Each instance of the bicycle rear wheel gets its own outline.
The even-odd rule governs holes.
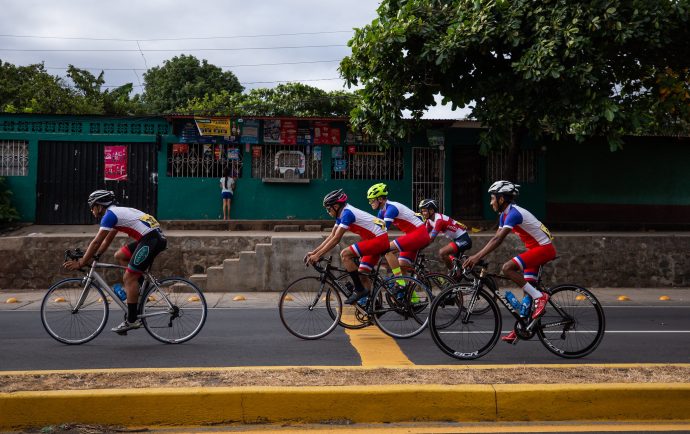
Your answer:
[[[161,342],[174,344],[186,342],[198,334],[204,326],[207,315],[207,305],[204,295],[198,287],[188,280],[177,277],[172,277],[161,280],[155,285],[150,285],[146,294],[142,297],[140,311],[142,315],[142,321],[148,333],[153,337]]]
[[[443,273],[432,272],[434,273],[427,273],[422,280],[427,284],[435,298],[446,289],[459,283],[453,278]],[[456,302],[454,299],[450,299],[443,303],[443,308],[448,307],[449,309],[444,316],[447,320],[446,325],[450,324],[458,318],[460,313],[460,309],[454,308]],[[443,324],[439,322],[438,327],[443,328]],[[460,305],[463,302],[459,301]]]
[[[547,349],[553,353],[564,358],[579,358],[587,355],[594,351],[602,341],[605,331],[605,318],[602,306],[594,295],[587,289],[575,285],[565,284],[549,289],[550,298],[546,311],[540,319],[536,329],[538,337]]]
[[[372,325],[372,321],[369,321],[368,316],[362,313],[362,310],[358,309],[353,305],[342,304],[342,315],[340,315],[339,324],[342,327],[349,329],[360,329]],[[337,283],[342,287],[346,287],[346,283],[350,278],[347,274],[337,279]],[[328,306],[330,314],[334,319],[337,314],[337,310],[336,306],[331,306],[329,302]],[[352,293],[344,292],[343,295],[348,296]],[[332,299],[333,297],[327,296],[327,301]],[[349,286],[352,287],[351,283]]]
[[[321,338],[333,331],[338,324],[343,311],[342,301],[338,291],[330,282],[321,282],[320,277],[308,276],[292,282],[281,294],[279,304],[279,313],[281,321],[287,330],[292,334],[302,339],[312,340]]]
[[[457,359],[465,360],[476,359],[488,353],[497,343],[500,333],[502,320],[498,306],[490,293],[482,288],[477,289],[466,284],[460,284],[447,289],[435,298],[430,310],[429,319],[429,325],[432,337],[437,346],[446,354]],[[457,318],[451,322],[448,318]],[[452,311],[456,309],[459,313]]]
[[[67,344],[83,344],[95,338],[103,329],[107,323],[109,312],[107,300],[103,291],[92,282],[85,290],[83,278],[70,278],[58,282],[49,288],[42,301],[40,309],[42,324],[49,335],[58,341]],[[76,309],[77,304],[84,291],[86,291],[82,304]]]
[[[420,281],[408,276],[400,276],[387,279],[375,288],[373,295],[376,302],[370,312],[379,328],[388,335],[397,338],[411,338],[422,332],[428,323],[428,315],[432,297],[430,289]],[[398,286],[397,280],[404,280],[404,285]]]

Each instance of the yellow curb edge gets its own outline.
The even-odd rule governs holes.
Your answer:
[[[0,430],[17,429],[65,423],[76,423],[132,426],[165,425],[181,426],[241,423],[320,423],[328,421],[349,421],[353,423],[441,421],[472,422],[501,421],[667,420],[687,420],[690,413],[690,384],[674,384],[660,383],[638,384],[614,383],[610,384],[550,385],[414,385],[295,387],[227,387],[84,390],[0,393]]]

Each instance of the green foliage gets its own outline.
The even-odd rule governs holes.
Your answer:
[[[174,112],[176,108],[186,105],[188,101],[195,99],[201,99],[208,95],[225,92],[231,94],[242,92],[243,88],[234,74],[229,71],[224,72],[221,68],[210,64],[205,60],[200,62],[195,56],[180,55],[164,62],[164,66],[151,68],[144,74],[145,84],[145,91],[142,96],[142,101],[149,113],[169,113]]]
[[[454,108],[471,107],[472,116],[488,127],[483,143],[490,147],[508,145],[519,131],[527,131],[535,137],[545,133],[554,138],[573,137],[579,140],[596,135],[606,137],[613,150],[621,145],[621,135],[686,130],[690,116],[687,95],[690,88],[687,66],[690,62],[690,0],[582,0],[383,0],[378,10],[378,19],[356,31],[349,43],[353,53],[341,61],[340,72],[350,85],[362,85],[359,104],[352,112],[352,122],[380,142],[405,137],[407,124],[401,120],[402,111],[409,110],[417,120],[427,108],[434,105],[434,95],[439,94]]]
[[[11,201],[12,193],[7,185],[4,177],[0,177],[0,226],[3,226],[14,221],[19,220],[19,215],[16,209],[12,205]]]
[[[281,84],[271,89],[264,88],[253,89],[246,93],[231,93],[224,91],[199,98],[195,98],[177,109],[181,112],[210,115],[270,116],[291,116],[304,117],[327,116],[347,116],[356,104],[356,96],[352,93],[341,91],[334,91],[328,92],[314,87],[299,83]]]

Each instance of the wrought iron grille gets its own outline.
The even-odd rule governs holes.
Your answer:
[[[231,176],[241,177],[242,169],[242,153],[239,145],[199,144],[170,144],[167,153],[167,176],[172,177],[194,178],[205,177],[215,177],[219,178],[224,176],[226,167],[231,167]]]
[[[0,140],[0,176],[28,176],[28,142],[24,141]]]
[[[382,149],[374,145],[350,145],[337,147],[325,148],[331,151],[332,161],[332,179],[369,179],[392,180],[399,180],[403,179],[404,173],[404,164],[403,149],[400,147],[390,147],[387,149]]]
[[[420,201],[426,198],[435,199],[439,205],[440,210],[444,211],[444,193],[445,151],[433,148],[413,148],[412,204],[415,210]]]
[[[293,145],[265,144],[263,145],[252,145],[252,177],[267,180],[301,180],[318,179],[322,177],[322,150],[328,147],[307,145]]]
[[[517,171],[517,179],[512,181],[516,182],[531,183],[537,181],[537,152],[533,149],[521,150],[518,156]],[[506,168],[508,161],[508,153],[505,151],[494,151],[488,154],[487,163],[487,173],[488,179],[491,183],[496,180],[505,179]]]

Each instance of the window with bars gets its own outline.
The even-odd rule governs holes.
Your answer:
[[[323,146],[303,145],[262,144],[264,145],[252,145],[252,177],[261,179],[265,182],[307,182],[311,179],[318,179],[322,177],[322,153]]]
[[[445,151],[434,148],[413,148],[413,165],[412,188],[412,205],[416,208],[419,203],[422,199],[433,199],[437,201],[440,210],[444,210]]]
[[[170,144],[167,153],[167,176],[180,178],[223,177],[228,166],[231,170],[231,176],[241,177],[242,169],[242,153],[239,145],[217,144],[197,144],[186,143],[182,144]]]
[[[404,162],[403,149],[399,147],[390,147],[386,149],[382,149],[375,145],[349,145],[345,146],[335,146],[330,148],[332,159],[332,179],[364,179],[397,180],[403,179],[404,173]]]
[[[537,181],[537,151],[533,149],[521,150],[518,156],[517,171],[517,179],[511,181],[517,182],[530,183]],[[487,172],[488,180],[494,180],[505,179],[506,168],[508,161],[508,151],[494,151],[488,154],[487,163]]]
[[[28,176],[28,142],[26,141],[0,140],[0,176]]]

